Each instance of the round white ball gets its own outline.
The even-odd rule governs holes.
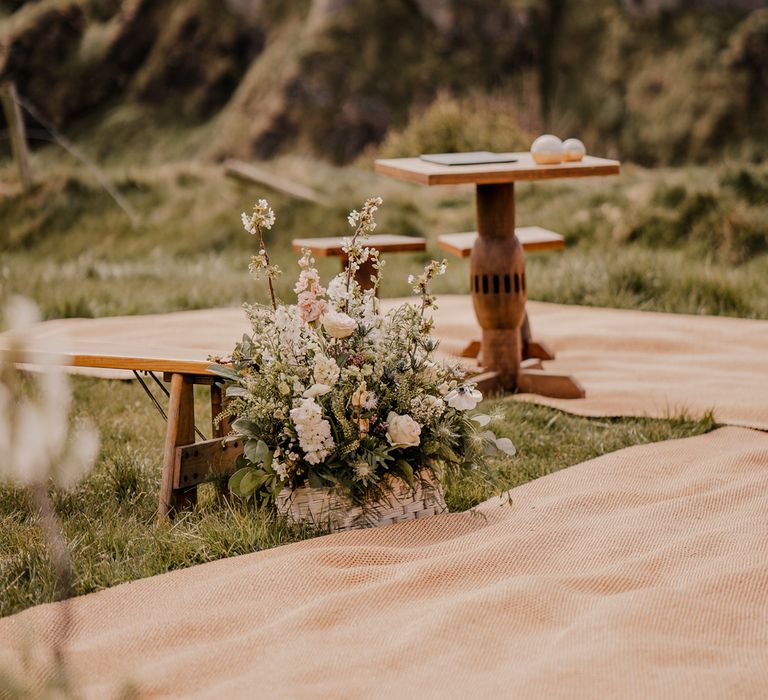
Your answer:
[[[560,138],[554,135],[546,134],[538,137],[531,145],[530,151],[534,161],[538,164],[556,164],[562,162],[564,153],[563,144]]]
[[[581,161],[586,153],[586,148],[581,140],[574,138],[569,138],[563,142],[564,160],[570,162]]]

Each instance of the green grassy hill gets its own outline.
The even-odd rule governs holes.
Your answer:
[[[204,154],[213,160],[229,154],[265,159],[287,151],[346,163],[428,108],[440,94],[494,96],[525,130],[581,136],[591,150],[647,165],[710,162],[723,156],[763,160],[768,152],[768,137],[762,127],[768,115],[768,9],[755,0],[638,2],[615,0],[479,0],[469,3],[456,0],[189,0],[1,0],[0,5],[0,78],[15,80],[21,93],[60,128],[103,118],[114,105],[148,105],[165,110],[167,120],[213,124]]]
[[[36,183],[30,195],[22,194],[10,162],[0,168],[0,219],[3,223],[3,254],[0,269],[0,296],[19,292],[39,301],[46,317],[145,313],[223,305],[263,298],[264,290],[247,276],[247,262],[255,241],[240,227],[239,212],[248,210],[255,198],[267,196],[279,217],[268,241],[275,259],[286,271],[278,292],[290,301],[295,259],[289,241],[296,236],[339,235],[347,231],[346,213],[368,196],[379,193],[385,200],[380,219],[380,231],[427,237],[430,243],[427,255],[398,255],[397,266],[385,270],[384,295],[407,295],[406,274],[417,271],[428,257],[443,257],[434,242],[439,233],[472,229],[475,223],[472,187],[422,188],[375,175],[367,159],[346,168],[297,156],[285,156],[262,166],[322,192],[331,204],[325,207],[298,201],[225,176],[223,168],[196,158],[207,142],[208,127],[155,129],[122,134],[122,107],[111,114],[104,128],[85,132],[78,138],[83,150],[102,163],[107,176],[141,217],[137,228],[87,170],[54,144],[35,152],[32,163]],[[518,185],[518,222],[522,225],[542,225],[565,234],[568,248],[562,253],[530,256],[530,297],[558,302],[768,318],[768,169],[764,165],[729,164],[648,170],[628,164],[619,178]],[[454,259],[438,291],[466,292],[467,261]],[[326,276],[336,271],[336,260],[319,260]]]

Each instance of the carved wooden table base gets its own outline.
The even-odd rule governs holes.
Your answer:
[[[512,390],[562,398],[581,398],[586,393],[576,380],[567,375],[551,373],[543,369],[521,366],[523,359],[550,359],[554,357],[548,347],[531,339],[525,308],[527,296],[524,252],[515,234],[514,183],[476,184],[478,236],[472,251],[470,284],[474,309],[482,330],[482,341],[474,347],[479,353],[479,362],[487,371],[475,378],[485,391]]]

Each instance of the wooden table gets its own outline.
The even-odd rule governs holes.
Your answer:
[[[512,153],[515,162],[464,166],[444,166],[424,161],[418,158],[379,159],[375,161],[375,171],[403,180],[428,186],[466,184],[475,184],[478,234],[471,256],[470,285],[474,308],[482,333],[480,360],[486,371],[475,378],[485,391],[496,389],[514,390],[561,398],[584,397],[583,388],[570,376],[521,367],[522,351],[521,329],[525,315],[526,290],[525,261],[522,247],[515,234],[514,182],[594,176],[617,175],[620,171],[620,162],[586,155],[582,161],[552,165],[536,165],[529,153]]]

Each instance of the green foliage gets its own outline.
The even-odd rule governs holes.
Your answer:
[[[211,0],[141,2],[124,13],[118,0],[49,0],[8,5],[18,11],[5,18],[0,8],[0,37],[7,48],[8,71],[22,91],[67,131],[87,121],[103,120],[113,104],[130,111],[148,104],[171,111],[171,121],[208,118],[225,128],[213,130],[208,146],[215,157],[226,155],[268,157],[290,150],[346,163],[386,139],[388,152],[423,143],[430,150],[458,144],[499,144],[499,150],[516,141],[515,117],[528,129],[580,136],[591,151],[616,154],[647,165],[714,161],[726,154],[765,160],[768,142],[763,125],[768,117],[768,78],[764,69],[768,56],[768,8],[750,8],[748,3],[638,3],[592,0],[587,11],[579,0],[476,0],[462,3],[367,0],[337,4],[275,1],[231,5]],[[479,99],[483,112],[500,114],[489,127],[474,116]],[[456,95],[464,125],[445,94]]]
[[[260,508],[269,508],[273,505],[278,494],[283,487],[283,483],[279,475],[272,467],[274,453],[270,451],[266,443],[262,439],[246,439],[243,458],[238,460],[239,469],[230,477],[227,486],[228,490],[245,501],[253,500]],[[250,435],[254,434],[255,425],[243,425],[249,422],[239,419],[233,422],[233,429],[242,435],[244,430]]]
[[[681,184],[659,184],[647,205],[632,212],[614,231],[615,237],[632,242],[640,242],[651,248],[676,248],[688,245],[701,253],[702,257],[717,255],[732,263],[742,263],[768,251],[768,169],[763,167],[726,170],[715,185],[704,187],[687,187]]]
[[[519,126],[515,116],[516,111],[513,99],[499,97],[493,98],[479,95],[469,98],[456,98],[442,92],[423,112],[414,115],[405,129],[389,133],[378,151],[379,157],[399,157],[417,154],[485,150],[502,152],[527,150],[533,139],[532,135],[523,131]]]
[[[677,9],[663,11],[637,5],[632,13],[621,7],[622,3],[601,0],[590,4],[589,13],[577,2],[562,2],[556,41],[548,47],[547,59],[555,76],[548,97],[551,104],[549,129],[564,136],[577,135],[586,143],[588,151],[618,154],[624,159],[648,165],[712,162],[724,154],[765,160],[768,147],[765,131],[762,127],[768,107],[765,72],[757,67],[768,56],[765,28],[768,11],[737,11],[717,4],[679,3]]]
[[[737,269],[713,262],[693,260],[682,252],[650,251],[638,246],[628,246],[615,250],[602,250],[598,253],[588,248],[574,251],[567,255],[552,260],[532,259],[529,263],[529,293],[532,298],[553,302],[682,313],[768,318],[768,300],[763,297],[768,266],[768,257],[764,255]]]

